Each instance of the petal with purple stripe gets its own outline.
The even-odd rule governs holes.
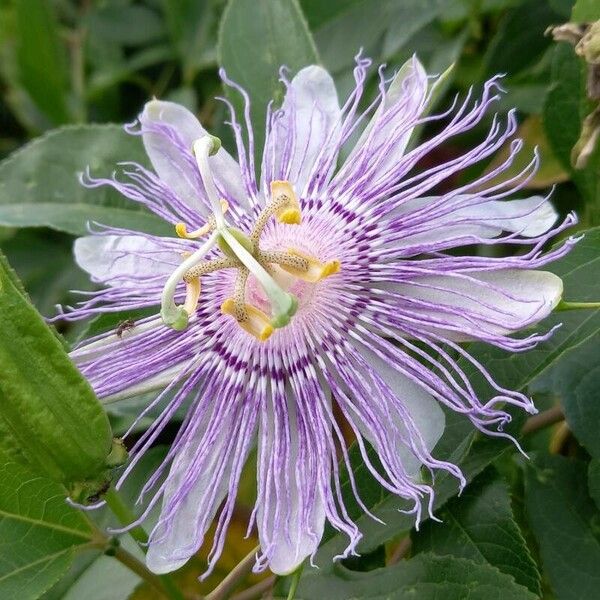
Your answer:
[[[325,521],[325,510],[318,479],[323,460],[318,454],[316,444],[309,439],[305,428],[311,424],[305,422],[303,426],[304,432],[300,432],[298,409],[295,403],[278,394],[273,397],[273,405],[264,409],[260,429],[261,443],[259,449],[259,481],[263,491],[258,507],[258,528],[261,547],[269,562],[270,570],[281,576],[293,572],[306,558],[314,553],[322,537]]]
[[[544,271],[509,269],[491,271],[469,272],[462,274],[416,276],[411,283],[393,284],[389,287],[413,303],[415,314],[433,316],[440,325],[432,329],[443,332],[450,339],[459,340],[477,339],[478,335],[511,333],[535,323],[548,316],[560,301],[563,289],[562,279],[552,273]]]
[[[341,121],[341,113],[338,98],[333,79],[321,66],[309,66],[298,72],[289,85],[282,107],[274,116],[274,122],[265,151],[267,164],[274,160],[275,168],[273,179],[284,179],[293,182],[298,193],[301,193],[311,177],[317,160],[324,148],[336,148],[338,140]]]

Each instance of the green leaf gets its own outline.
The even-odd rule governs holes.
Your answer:
[[[113,43],[128,46],[136,46],[145,45],[163,39],[166,35],[165,27],[159,15],[148,7],[136,5],[124,6],[109,5],[96,7],[86,15],[86,24],[105,44]]]
[[[92,189],[83,188],[77,177],[89,166],[92,175],[98,177],[109,177],[119,161],[134,161],[145,165],[146,161],[140,137],[126,134],[121,127],[114,125],[88,125],[84,126],[70,126],[56,130],[31,142],[0,163],[0,224],[13,227],[46,226],[78,235],[86,234],[88,223],[96,222],[106,225],[140,230],[158,234],[171,232],[168,224],[151,214],[140,205],[123,197],[108,186]]]
[[[52,124],[57,125],[68,122],[70,117],[67,105],[67,96],[68,74],[65,53],[59,38],[58,25],[50,3],[46,0],[21,0],[16,3],[17,31],[17,57],[20,83],[27,91],[33,102]]]
[[[69,571],[47,592],[42,596],[41,600],[127,600],[142,581],[140,577],[116,560],[97,551],[90,551],[76,555]],[[143,561],[143,554],[137,544],[128,536],[123,536],[119,540],[122,547]],[[110,585],[102,585],[101,582],[110,582]]]
[[[573,8],[571,20],[575,22],[592,22],[600,19],[600,6],[596,0],[577,0]]]
[[[542,54],[551,43],[550,37],[544,36],[544,32],[547,27],[560,21],[560,16],[553,9],[549,2],[541,2],[537,0],[528,0],[509,12],[503,17],[483,59],[485,76],[489,77],[503,72],[512,76],[522,71],[539,60]]]
[[[544,391],[551,391],[559,397],[569,426],[578,440],[588,451],[592,456],[600,457],[600,437],[598,433],[598,423],[600,423],[600,403],[597,395],[600,378],[600,333],[597,333],[588,340],[569,353],[552,369],[550,374],[537,386]]]
[[[600,441],[597,430],[597,424],[600,419],[600,404],[596,401],[598,380],[600,373],[600,310],[581,310],[558,314],[551,318],[557,321],[563,321],[563,326],[554,337],[566,339],[568,343],[559,360],[555,360],[534,383],[532,390],[540,392],[550,392],[559,397],[565,413],[567,421],[578,439],[592,455],[600,457]],[[563,278],[565,285],[565,300],[588,302],[597,301],[600,296],[600,227],[586,231],[583,238],[566,257],[551,266],[552,270]],[[533,353],[542,352],[536,349]]]
[[[392,0],[339,0],[324,2],[317,0],[303,0],[301,2],[315,36],[315,40],[324,64],[333,73],[340,73],[353,66],[354,57],[360,48],[369,56],[374,57],[378,60],[386,60],[398,52],[414,34],[436,18],[448,4],[442,0],[406,0],[399,2]]]
[[[285,65],[294,73],[303,67],[318,62],[317,52],[303,15],[296,0],[279,1],[265,0],[230,0],[222,19],[219,37],[219,63],[226,71],[228,76],[246,90],[251,99],[251,118],[254,129],[255,155],[259,165],[263,147],[267,104],[272,100],[281,101],[283,97],[283,87],[279,80],[279,68]],[[227,88],[227,93],[241,107],[239,95]]]
[[[578,600],[597,597],[600,586],[600,542],[597,529],[598,511],[587,494],[585,463],[556,456],[542,456],[525,464],[525,501],[530,524],[539,543],[543,564],[558,600]]]
[[[215,65],[216,61],[216,40],[218,27],[216,26],[218,15],[214,0],[199,2],[195,0],[163,0],[164,13],[171,38],[182,62],[183,80],[189,86],[200,69]]]
[[[2,249],[10,263],[18,273],[36,308],[43,315],[55,314],[56,304],[71,304],[74,300],[70,290],[90,290],[93,285],[90,281],[89,276],[74,263],[72,250],[73,240],[71,236],[39,228],[18,230],[14,236],[2,245]]]
[[[13,275],[3,265],[0,269],[0,332],[0,429],[10,432],[10,438],[0,440],[0,445],[16,444],[18,450],[34,468],[59,481],[76,482],[97,476],[105,467],[105,460],[111,446],[111,432],[106,415],[88,383],[77,370],[65,352],[59,340],[49,329],[15,283]]]
[[[82,513],[70,507],[65,501],[65,490],[58,484],[50,480],[36,475],[22,465],[0,459],[0,597],[4,600],[35,600],[60,578],[70,567],[76,550],[90,543],[93,538],[93,534]]]
[[[535,596],[525,588],[515,583],[511,577],[486,564],[479,564],[466,559],[422,554],[409,560],[404,560],[393,566],[364,573],[351,571],[337,565],[332,573],[324,574],[315,569],[305,567],[302,578],[295,596],[296,600],[319,600],[323,598],[330,600],[366,599],[379,600],[468,600],[534,600]]]
[[[594,500],[599,510],[600,510],[600,458],[595,458],[590,461],[588,471],[588,482],[590,494]]]
[[[412,553],[431,552],[440,555],[452,555],[457,557],[470,559],[478,563],[489,563],[508,575],[512,575],[517,583],[526,587],[535,594],[540,595],[541,591],[538,571],[519,528],[513,517],[508,488],[493,469],[488,469],[474,480],[460,497],[452,499],[437,515],[442,522],[427,521],[418,533],[413,534]]]
[[[554,49],[552,65],[552,84],[547,96],[542,116],[547,136],[556,156],[570,174],[587,204],[585,211],[580,217],[583,223],[595,225],[600,224],[600,152],[596,152],[590,157],[587,167],[582,170],[574,170],[571,161],[571,150],[578,140],[584,118],[590,113],[593,107],[586,94],[586,67],[584,62],[576,56],[572,47],[565,43],[561,43]]]

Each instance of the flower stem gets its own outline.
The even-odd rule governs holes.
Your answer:
[[[110,488],[107,492],[104,498],[108,506],[121,524],[125,526],[135,521],[137,518],[127,505],[124,503],[122,499],[114,488]],[[142,544],[146,544],[148,541],[148,536],[146,532],[140,525],[129,530],[129,534],[133,539]]]
[[[561,300],[555,309],[557,312],[564,311],[586,309],[600,309],[600,302],[569,302]]]
[[[303,568],[304,564],[303,562],[291,576],[291,583],[289,592],[286,600],[294,600],[297,588],[299,583]]]
[[[165,583],[165,579],[152,573],[134,556],[119,546],[114,549],[113,557],[149,584],[162,595],[173,600],[185,600],[178,590],[170,590]]]
[[[117,518],[122,525],[127,525],[136,520],[136,516],[125,503],[114,488],[110,488],[104,498],[109,508]],[[183,594],[179,591],[169,575],[164,574],[159,576],[153,574],[141,563],[133,557],[139,564],[138,568],[142,568],[147,575],[159,581],[162,587],[163,594],[172,600],[184,600]],[[142,548],[148,543],[148,535],[144,529],[140,526],[136,526],[127,532],[133,539],[143,545]],[[149,578],[132,569],[132,570],[151,583]],[[114,557],[120,560],[116,552]]]
[[[234,568],[212,592],[206,596],[205,600],[221,600],[228,597],[229,594],[251,570],[252,566],[255,561],[257,551],[259,550],[259,546],[257,546],[237,564]]]

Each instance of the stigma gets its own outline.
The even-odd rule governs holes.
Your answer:
[[[186,329],[190,318],[196,311],[201,295],[201,278],[210,273],[225,269],[237,270],[232,295],[221,304],[221,313],[234,318],[241,328],[261,342],[267,341],[275,330],[287,326],[298,309],[298,299],[286,289],[277,273],[286,274],[288,279],[304,281],[313,284],[340,271],[341,263],[338,259],[325,262],[294,248],[283,250],[261,249],[261,236],[270,218],[284,225],[300,225],[302,220],[300,205],[292,184],[287,181],[271,181],[269,201],[259,214],[251,230],[246,233],[228,225],[226,217],[229,207],[227,202],[219,197],[212,175],[209,158],[220,149],[220,141],[212,136],[206,136],[194,142],[193,149],[201,178],[213,211],[204,226],[189,232],[185,223],[178,223],[175,228],[178,237],[193,240],[208,236],[207,241],[195,252],[186,254],[182,263],[170,276],[163,290],[161,301],[161,316],[166,325],[178,330]],[[270,309],[268,313],[246,301],[246,288],[250,274],[261,287]],[[185,282],[186,292],[184,303],[178,306],[174,299],[176,288],[181,281]],[[216,246],[221,251],[221,255],[206,261],[205,256]]]

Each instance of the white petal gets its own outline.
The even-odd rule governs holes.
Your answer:
[[[98,235],[79,238],[75,241],[74,248],[75,260],[80,267],[92,275],[93,280],[119,286],[138,285],[137,280],[141,280],[145,277],[152,278],[162,275],[168,276],[181,262],[181,254],[165,249],[159,242],[143,236],[129,235]]]
[[[177,195],[181,199],[194,209],[203,212],[207,212],[199,198],[205,194],[192,159],[192,146],[195,141],[208,134],[197,119],[186,107],[172,102],[153,100],[146,104],[140,118],[145,149],[157,174]],[[246,206],[246,194],[238,162],[222,147],[216,154],[208,159],[218,186],[224,193],[228,200],[232,200],[242,206]],[[152,132],[147,127],[154,123],[163,123],[172,127],[179,137],[189,153],[187,157],[183,155],[180,148],[162,135]]]
[[[314,489],[315,495],[313,504],[309,509],[308,528],[303,527],[300,513],[302,509],[302,499],[316,486],[315,482],[299,481],[296,474],[296,463],[298,459],[298,433],[295,403],[288,401],[289,426],[288,432],[279,432],[282,436],[288,434],[290,438],[289,459],[281,471],[275,470],[270,473],[259,473],[259,477],[271,477],[267,485],[270,497],[266,515],[264,502],[260,504],[258,512],[258,522],[259,540],[264,551],[270,556],[269,567],[274,574],[283,575],[291,573],[309,556],[315,551],[319,544],[324,530],[325,520],[325,512],[322,498],[318,489]],[[269,406],[265,420],[261,424],[260,435],[266,438],[266,448],[273,449],[276,432],[274,412]],[[276,525],[275,518],[276,509],[280,514],[280,523]],[[276,480],[281,491],[282,495],[277,494]],[[259,450],[259,466],[262,458],[260,445]],[[276,456],[273,464],[277,464]]]
[[[425,108],[425,104],[428,88],[428,77],[418,58],[414,57],[404,63],[397,73],[387,89],[383,99],[355,146],[346,162],[352,162],[356,153],[366,141],[372,129],[389,110],[394,110],[401,102],[404,106],[396,118],[403,121],[409,122],[418,118]],[[402,158],[414,130],[412,126],[394,142],[393,149],[378,168],[378,172],[383,173]],[[373,148],[377,148],[389,138],[394,122],[379,130],[374,136],[370,143]]]
[[[479,220],[484,225],[519,234],[525,237],[535,237],[543,234],[551,228],[558,218],[558,214],[550,202],[544,200],[543,196],[534,196],[525,199],[508,201],[492,201],[479,204],[474,206],[459,210],[455,217],[460,220],[465,219]]]
[[[421,299],[435,304],[439,309],[415,307],[416,314],[429,314],[461,329],[496,334],[507,334],[539,321],[547,316],[559,302],[563,291],[562,279],[550,272],[529,270],[505,269],[496,271],[474,272],[466,274],[472,279],[444,276],[427,276],[415,278],[414,283],[391,285],[390,289],[395,290],[411,298]],[[454,314],[448,314],[440,310],[443,306],[459,310]],[[452,334],[451,339],[470,339],[474,336],[466,336],[459,334]],[[438,332],[443,327],[435,327]]]
[[[408,413],[421,436],[426,450],[431,452],[442,435],[445,427],[445,416],[438,402],[427,392],[423,388],[401,373],[371,350],[363,345],[355,343],[358,347],[361,355],[388,386]],[[396,451],[407,473],[412,476],[417,475],[422,463],[409,447],[401,442],[395,435],[390,434],[397,438]],[[398,411],[389,405],[389,409],[392,418],[394,427],[403,434],[408,433],[403,419]],[[362,426],[361,433],[378,449],[377,440]],[[380,426],[387,427],[387,419],[382,416]]]
[[[451,248],[454,240],[466,237],[489,239],[499,236],[503,232],[517,233],[525,237],[534,237],[542,235],[552,227],[558,218],[558,214],[550,202],[544,200],[543,196],[534,196],[524,199],[505,201],[496,201],[478,202],[475,198],[472,205],[457,209],[450,214],[439,217],[432,216],[427,222],[427,232],[407,235],[393,245],[397,248],[404,248],[440,245]],[[394,216],[408,215],[438,201],[438,197],[425,197],[411,200],[394,212]],[[458,196],[453,201],[460,202],[468,196]],[[416,248],[416,251],[421,252],[423,248]]]
[[[232,439],[233,424],[231,413],[229,417],[219,424],[219,432],[204,459],[198,462],[196,458],[200,449],[205,445],[205,435],[209,427],[214,428],[216,424],[205,417],[197,430],[196,438],[191,440],[177,455],[171,467],[163,497],[163,511],[184,485],[190,485],[189,491],[183,500],[179,500],[178,507],[173,519],[166,531],[160,525],[152,535],[146,558],[147,567],[153,572],[159,574],[168,573],[181,567],[202,546],[206,532],[210,526],[221,503],[227,494],[234,456],[230,451],[236,440]],[[195,475],[195,481],[190,480]],[[220,463],[225,460],[224,466]]]
[[[272,132],[274,143],[266,152],[274,153],[276,164],[281,164],[281,157],[285,151],[286,143],[293,138],[293,146],[290,158],[290,171],[287,177],[295,186],[298,193],[302,193],[317,158],[324,146],[332,147],[338,142],[341,113],[337,94],[333,80],[326,70],[318,66],[310,66],[300,70],[292,80]],[[282,165],[283,169],[288,165]]]

